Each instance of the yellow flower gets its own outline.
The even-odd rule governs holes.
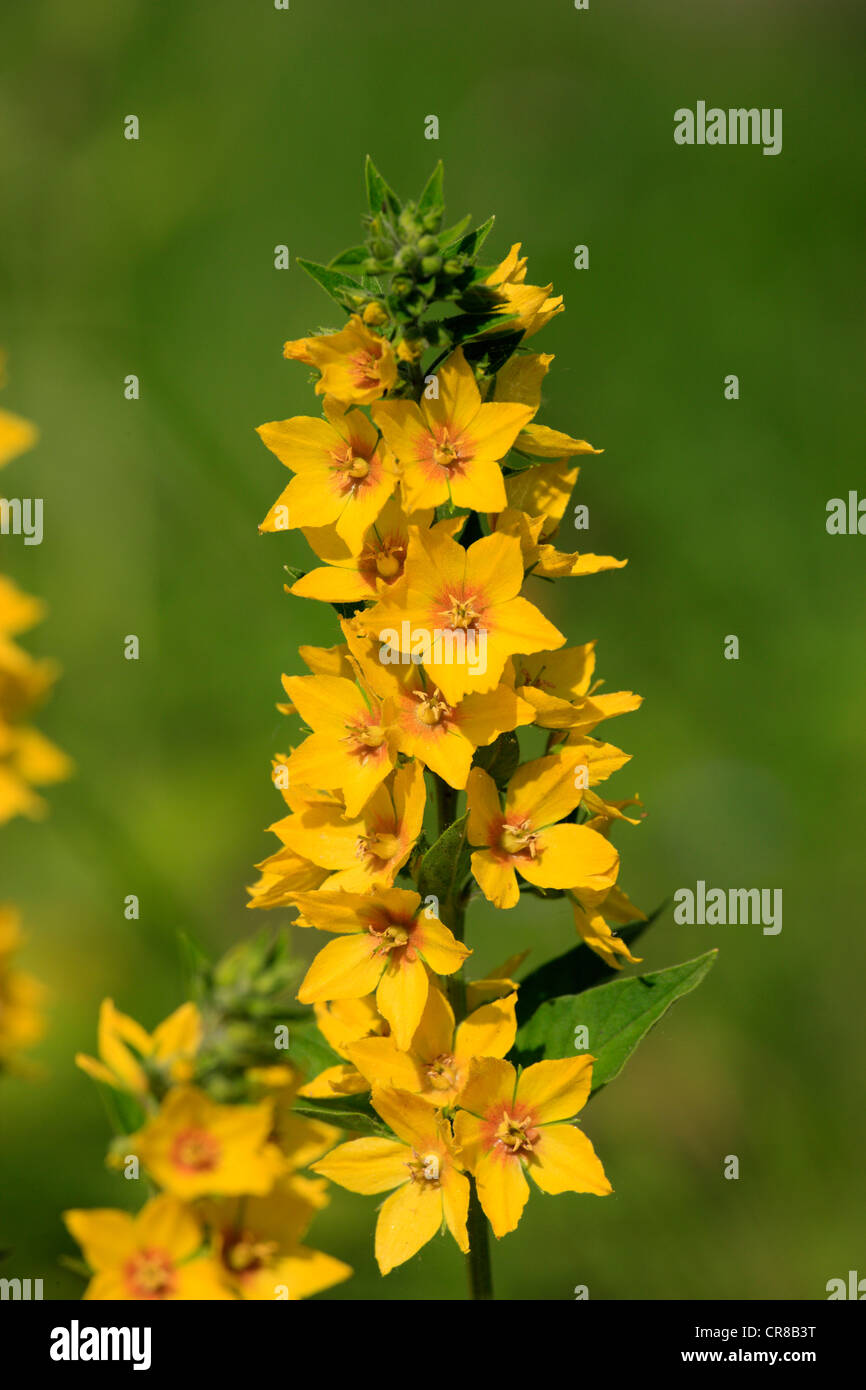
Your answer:
[[[507,504],[509,508],[526,513],[530,518],[542,518],[541,539],[549,538],[555,534],[563,517],[579,473],[579,467],[568,458],[558,458],[550,462],[532,465],[510,476],[506,481]]]
[[[470,952],[428,908],[422,909],[418,893],[394,888],[365,895],[325,892],[298,894],[293,900],[306,922],[323,931],[337,932],[339,938],[325,946],[314,959],[297,995],[303,1004],[340,999],[361,998],[375,991],[378,1011],[389,1023],[399,1048],[408,1049],[423,1012],[429,988],[429,970],[442,976],[457,972]]]
[[[200,1045],[202,1029],[199,1011],[191,1001],[183,1004],[149,1034],[135,1020],[116,1009],[111,999],[105,999],[100,1006],[98,1029],[99,1060],[80,1053],[75,1056],[76,1064],[91,1077],[112,1087],[139,1095],[146,1095],[151,1089],[150,1073],[157,1072],[165,1082],[176,1083],[189,1080],[193,1072],[192,1063]]]
[[[313,365],[322,373],[316,385],[317,394],[331,396],[342,403],[367,404],[375,401],[395,384],[397,377],[396,361],[390,343],[384,338],[368,329],[358,315],[352,315],[346,327],[339,332],[287,342],[284,347],[284,357]]]
[[[566,639],[533,604],[519,596],[524,577],[519,540],[494,534],[478,540],[467,549],[446,535],[411,529],[405,574],[363,619],[368,630],[377,633],[382,643],[407,657],[418,656],[433,688],[438,688],[449,705],[455,706],[469,691],[483,693],[498,686],[507,658],[518,652],[536,652],[560,647]]]
[[[624,959],[630,963],[640,963],[641,959],[633,955],[625,942],[614,934],[606,919],[606,915],[613,915],[612,907],[609,903],[610,894],[602,907],[592,907],[584,908],[576,896],[569,894],[575,925],[582,939],[610,968],[621,969]],[[645,915],[632,907],[631,915],[619,920],[633,921],[645,920]],[[620,897],[626,900],[625,895],[621,893]]]
[[[205,1204],[204,1212],[216,1235],[217,1252],[225,1280],[239,1298],[246,1300],[299,1300],[309,1297],[349,1278],[352,1273],[351,1267],[328,1255],[299,1244],[312,1216],[312,1208],[289,1185],[282,1185],[268,1196],[234,1198]]]
[[[602,556],[589,552],[562,552],[541,540],[544,522],[542,518],[534,518],[514,509],[508,508],[496,517],[491,529],[498,534],[515,536],[519,539],[524,567],[534,575],[552,579],[562,577],[576,577],[624,568],[627,562],[611,556]]]
[[[512,246],[507,256],[487,277],[484,283],[495,289],[501,301],[503,315],[517,315],[515,319],[503,323],[501,331],[523,331],[525,339],[543,328],[553,317],[564,310],[563,296],[551,296],[552,285],[541,287],[525,284],[527,257],[520,257],[521,243]]]
[[[41,1038],[44,1028],[41,1006],[44,996],[43,986],[34,978],[16,968],[11,960],[22,944],[19,914],[14,907],[0,905],[0,1069],[15,1063],[19,1052],[28,1048]]]
[[[369,1084],[349,1060],[349,1047],[355,1042],[367,1037],[385,1036],[389,1034],[389,1024],[379,1015],[374,994],[361,999],[339,1000],[315,1004],[314,1009],[317,1025],[328,1043],[345,1060],[324,1070],[301,1088],[300,1095],[314,1097],[331,1097],[335,1094],[355,1094],[369,1089]]]
[[[416,1095],[389,1088],[378,1088],[373,1091],[372,1104],[397,1138],[373,1137],[348,1141],[312,1166],[314,1171],[351,1191],[366,1194],[391,1193],[379,1209],[375,1239],[376,1258],[383,1276],[413,1256],[446,1225],[463,1253],[469,1248],[466,1226],[470,1188],[453,1145],[450,1126],[435,1108]]]
[[[590,1096],[593,1058],[587,1055],[572,1059],[541,1061],[518,1073],[509,1062],[485,1057],[474,1060],[453,1128],[463,1161],[474,1175],[480,1202],[497,1238],[515,1230],[529,1195],[527,1173],[541,1191],[554,1195],[568,1191],[605,1195],[613,1191],[588,1138],[570,1122]]]
[[[356,817],[392,769],[396,760],[395,738],[383,719],[381,708],[373,696],[367,697],[355,683],[342,677],[324,676],[293,677],[283,676],[283,685],[302,719],[314,731],[289,756],[287,767],[290,782],[296,779],[305,786],[342,790],[347,816]]]
[[[420,761],[455,789],[465,788],[475,750],[491,743],[502,733],[533,722],[533,707],[520,699],[508,685],[499,685],[490,693],[466,695],[457,705],[450,705],[438,689],[427,686],[422,682],[417,688],[400,694],[386,704],[399,751]]]
[[[422,398],[420,405],[410,401],[389,401],[373,406],[372,415],[400,465],[407,506],[412,509],[432,507],[448,502],[482,511],[499,511],[506,505],[505,488],[499,464],[534,414],[534,409],[518,403],[483,403],[474,374],[461,349],[457,349],[437,372],[438,399]]]
[[[417,762],[400,767],[387,782],[380,785],[366,802],[360,815],[349,819],[341,803],[311,804],[271,827],[290,850],[330,872],[325,884],[329,891],[363,892],[376,887],[389,887],[409,857],[421,833],[426,797],[423,769]],[[285,901],[289,901],[291,890],[287,890]]]
[[[244,1193],[262,1195],[269,1191],[278,1175],[285,1169],[285,1160],[270,1138],[275,1113],[272,1100],[253,1105],[223,1105],[212,1102],[205,1093],[193,1087],[179,1087],[168,1092],[157,1115],[130,1139],[131,1149],[156,1181],[169,1192],[188,1199],[203,1195]]]
[[[197,1255],[205,1240],[200,1218],[175,1197],[163,1194],[150,1200],[136,1216],[113,1209],[71,1210],[64,1213],[64,1222],[81,1249],[94,1274],[83,1296],[87,1300],[109,1301],[120,1300],[224,1300],[232,1298],[215,1260],[208,1253]]]
[[[590,733],[601,721],[639,708],[643,698],[628,690],[609,694],[596,693],[601,682],[592,683],[595,667],[595,641],[582,646],[562,649],[558,652],[515,658],[513,673],[514,685],[521,698],[534,707],[536,724],[546,729],[566,729],[582,736]]]
[[[441,1108],[449,1108],[457,1102],[468,1077],[470,1063],[474,1057],[504,1057],[513,1046],[517,1026],[515,1014],[517,994],[479,1007],[455,1027],[454,1011],[440,990],[431,987],[421,1020],[408,1051],[399,1050],[393,1037],[370,1037],[350,1044],[348,1053],[357,1068],[372,1084],[387,1085],[422,1095],[424,1099]]]
[[[365,532],[361,549],[355,554],[341,537],[335,526],[304,528],[305,539],[324,565],[309,571],[288,589],[293,595],[335,603],[348,603],[372,599],[402,576],[408,541],[408,528],[410,524],[426,528],[433,516],[433,509],[406,514],[397,497],[391,496],[378,517]]]
[[[516,873],[534,885],[550,888],[580,889],[587,902],[600,902],[617,878],[619,855],[603,836],[583,825],[558,824],[576,808],[584,795],[574,771],[581,758],[571,750],[524,763],[509,781],[503,810],[493,778],[479,768],[472,769],[467,786],[469,843],[484,847],[471,854],[472,871],[487,898],[500,908],[514,907],[520,899]]]
[[[348,410],[328,397],[324,404],[326,419],[301,416],[262,425],[256,430],[266,445],[284,465],[296,474],[267,514],[259,529],[270,532],[335,524],[336,533],[354,555],[363,550],[365,533],[378,517],[396,485],[397,478],[380,446],[378,433],[360,409]]]

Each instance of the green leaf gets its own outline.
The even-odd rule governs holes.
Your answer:
[[[491,776],[501,790],[506,785],[518,767],[520,758],[520,748],[516,733],[509,731],[499,735],[492,744],[477,748],[473,760],[473,765],[481,768]]]
[[[313,1016],[309,1016],[301,1020],[288,1022],[289,1036],[287,1052],[289,1060],[309,1079],[327,1068],[340,1064],[343,1059],[332,1049],[322,1034]]]
[[[418,891],[424,900],[431,895],[436,897],[440,905],[453,902],[469,868],[470,851],[466,841],[467,813],[450,825],[429,849],[422,859],[418,876]]]
[[[449,247],[457,241],[464,233],[470,224],[472,215],[468,214],[451,227],[440,233],[440,244],[443,249]]]
[[[545,1002],[557,996],[578,994],[601,981],[621,978],[620,973],[609,966],[587,944],[581,943],[562,955],[535,969],[520,984],[517,1011],[519,1021],[524,1022]],[[621,927],[616,934],[630,947],[666,910],[668,903],[664,903],[643,921]]]
[[[300,258],[298,258],[298,263],[312,279],[316,281],[342,308],[346,306],[346,291],[359,291],[366,293],[362,284],[358,281],[346,275],[341,271]]]
[[[355,1094],[325,1098],[296,1097],[292,1106],[293,1112],[310,1119],[314,1119],[365,1136],[388,1136],[390,1131],[372,1107],[368,1096]]]
[[[464,254],[471,258],[475,256],[489,234],[496,218],[492,216],[477,228],[463,235],[445,248],[442,254],[446,257]]]
[[[444,207],[443,181],[444,175],[444,168],[441,158],[435,167],[418,200],[418,211],[421,215],[431,212],[441,213]]]
[[[333,258],[329,263],[328,268],[331,269],[350,266],[357,266],[363,264],[371,255],[366,245],[362,244],[348,248]]]
[[[674,1002],[691,991],[700,983],[715,961],[718,953],[715,949],[693,960],[658,971],[615,981],[576,995],[561,996],[544,1003],[518,1032],[516,1043],[516,1060],[524,1066],[543,1059],[564,1058],[575,1054],[575,1028],[585,1026],[588,1031],[588,1050],[596,1059],[593,1069],[593,1094],[619,1074],[628,1058],[643,1038]]]
[[[365,167],[366,186],[370,211],[375,214],[384,211],[389,211],[398,215],[402,207],[400,201],[376,168],[368,154]]]

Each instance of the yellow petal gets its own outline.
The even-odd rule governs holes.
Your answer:
[[[513,1157],[501,1157],[498,1152],[482,1157],[475,1171],[475,1179],[479,1200],[496,1237],[500,1238],[516,1229],[529,1195],[529,1188],[520,1161]]]
[[[590,1095],[594,1057],[584,1054],[573,1058],[546,1060],[533,1064],[521,1072],[517,1086],[516,1099],[530,1108],[538,1125],[570,1119],[580,1111]]]
[[[613,1190],[591,1143],[584,1133],[575,1126],[567,1124],[554,1124],[542,1129],[527,1170],[537,1186],[544,1192],[556,1195],[568,1191],[606,1195]]]
[[[368,1137],[347,1142],[334,1149],[324,1158],[311,1165],[311,1170],[353,1192],[371,1194],[387,1191],[406,1181],[408,1176],[406,1164],[410,1156],[404,1144],[386,1138]]]
[[[391,1194],[382,1205],[377,1222],[375,1238],[375,1252],[380,1271],[384,1275],[410,1258],[438,1233],[443,1216],[441,1191],[429,1184],[409,1181]]]

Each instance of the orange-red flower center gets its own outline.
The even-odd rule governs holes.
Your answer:
[[[204,1129],[188,1128],[177,1134],[172,1145],[171,1158],[175,1166],[189,1172],[208,1172],[216,1168],[220,1157],[220,1144],[212,1133]]]
[[[149,1248],[137,1252],[126,1263],[123,1271],[127,1288],[133,1298],[144,1299],[154,1299],[167,1298],[177,1290],[177,1275],[174,1263],[170,1255],[161,1249]]]
[[[390,956],[392,960],[401,963],[411,963],[417,959],[417,923],[412,919],[400,919],[383,914],[368,923],[368,931],[375,943],[374,955]]]
[[[537,857],[537,832],[533,830],[531,822],[528,817],[518,821],[506,822],[502,826],[499,838],[500,848],[510,855],[528,857],[533,859]]]
[[[482,1134],[482,1140],[485,1148],[503,1159],[526,1157],[532,1153],[540,1135],[532,1112],[526,1106],[515,1104],[508,1106],[500,1103],[490,1109],[485,1116]]]
[[[363,348],[349,357],[349,374],[354,384],[361,389],[372,389],[380,386],[380,361],[383,351],[382,344],[377,344],[370,348]]]

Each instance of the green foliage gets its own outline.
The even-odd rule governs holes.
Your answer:
[[[596,1059],[593,1071],[593,1093],[617,1076],[637,1045],[674,1002],[695,988],[709,971],[717,956],[717,950],[713,950],[696,959],[662,970],[618,980],[575,995],[563,995],[543,1003],[519,1030],[513,1055],[523,1066],[542,1059],[566,1057],[575,1053],[575,1029],[585,1027],[588,1032],[588,1050]]]
[[[347,310],[352,311],[362,306],[368,296],[363,284],[337,269],[298,257],[298,263],[310,277],[322,287],[330,297]]]
[[[587,945],[582,942],[570,950],[530,972],[520,984],[517,1012],[519,1021],[526,1021],[544,1002],[559,995],[579,993],[605,980],[620,978],[620,974],[611,967]],[[664,904],[644,920],[621,928],[617,934],[630,947],[657,921],[666,908]],[[555,892],[549,890],[544,896],[558,896]]]
[[[520,746],[516,732],[509,731],[499,735],[493,743],[476,749],[473,759],[473,766],[482,768],[493,778],[500,790],[504,788],[518,767],[520,760]]]
[[[301,1116],[327,1123],[361,1136],[385,1136],[390,1134],[389,1129],[373,1109],[367,1095],[350,1095],[324,1099],[299,1097],[293,1102],[293,1111]]]
[[[441,905],[454,903],[469,869],[470,850],[466,838],[468,814],[464,814],[447,828],[426,853],[422,859],[417,878],[419,892],[424,899],[431,895],[436,897]]]

